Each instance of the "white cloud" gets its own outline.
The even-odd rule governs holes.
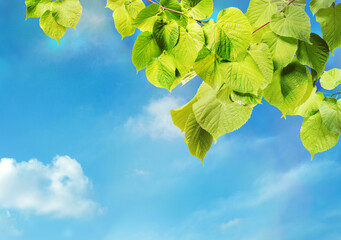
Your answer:
[[[155,139],[163,139],[170,140],[179,137],[181,131],[173,124],[170,113],[170,110],[178,107],[183,104],[183,100],[179,98],[175,98],[171,96],[167,96],[160,99],[156,99],[151,101],[148,106],[144,107],[144,113],[138,116],[129,118],[125,125],[129,129],[136,135],[148,135]]]
[[[51,165],[46,165],[35,159],[30,160],[27,162],[17,162],[13,159],[5,158],[1,159],[0,166],[0,207],[8,209],[15,209],[33,212],[36,214],[51,214],[57,217],[78,217],[87,216],[92,214],[99,210],[98,204],[89,199],[88,196],[91,185],[88,179],[84,174],[81,166],[76,160],[66,156],[57,156]]]
[[[221,224],[220,228],[223,230],[225,230],[232,227],[239,225],[241,223],[241,219],[237,218],[234,219],[229,221],[225,223]]]

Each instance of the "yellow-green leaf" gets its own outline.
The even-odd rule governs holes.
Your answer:
[[[47,35],[52,38],[57,40],[58,43],[60,39],[65,33],[67,28],[57,23],[56,19],[54,18],[53,14],[54,13],[49,10],[48,10],[41,16],[40,21],[40,26],[45,33]]]
[[[331,148],[337,144],[340,134],[334,134],[329,131],[325,126],[322,119],[321,115],[319,112],[314,115],[306,118],[305,119],[302,125],[300,133],[302,142],[305,147],[311,154],[312,160],[316,153],[323,152]]]

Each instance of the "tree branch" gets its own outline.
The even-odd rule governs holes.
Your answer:
[[[266,23],[261,26],[253,31],[252,33],[254,34],[255,33],[259,30],[271,23],[271,21],[270,21]],[[294,2],[295,2],[295,0],[291,0],[285,5],[288,6]],[[283,12],[285,8],[284,8],[281,10],[280,11],[281,14]]]

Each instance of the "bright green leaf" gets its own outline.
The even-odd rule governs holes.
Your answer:
[[[73,27],[75,28],[82,14],[82,7],[79,1],[77,0],[64,0],[61,2],[57,1],[53,2],[53,15],[57,22],[59,24],[65,27]]]
[[[113,11],[114,11],[118,8],[124,6],[124,2],[125,4],[126,0],[107,0],[107,3],[106,8],[108,8],[112,10]]]
[[[154,37],[160,48],[165,50],[168,51],[172,49],[176,44],[178,40],[179,36],[179,27],[177,23],[173,20],[169,22],[165,22],[165,21],[161,19],[156,21],[154,25],[153,30]]]
[[[269,47],[272,57],[274,64],[275,69],[279,69],[284,67],[288,65],[293,59],[298,46],[298,42],[297,39],[292,38],[282,37],[272,32],[268,32],[263,35],[262,42],[267,44]]]
[[[281,36],[288,37],[296,38],[305,42],[309,42],[311,29],[310,18],[303,9],[297,6],[288,5],[290,6],[285,7],[283,12],[276,13],[272,17],[270,25],[272,31]]]
[[[239,58],[241,54],[245,53],[250,43],[251,38],[252,30],[251,26],[248,20],[245,16],[239,9],[235,8],[228,8],[223,10],[223,13],[218,16],[217,22],[215,26],[213,39],[215,52],[220,56],[225,59],[230,60],[235,60]]]
[[[224,66],[228,63],[220,63],[221,59],[214,53],[204,47],[199,53],[195,63],[194,63],[193,67],[197,75],[201,78],[208,84],[213,87],[219,86],[222,84],[224,77]]]
[[[192,67],[197,57],[200,50],[201,50],[205,40],[203,32],[201,27],[196,23],[188,25],[186,29],[180,27],[180,35],[178,43],[171,51],[171,53],[174,57],[176,59],[178,68],[181,74],[184,75],[188,73]]]
[[[54,3],[50,0],[25,0],[25,3],[27,8],[26,15],[27,13],[27,18],[41,17],[47,10],[52,10],[52,5]]]
[[[113,16],[115,23],[116,28],[118,32],[122,35],[122,38],[132,35],[135,31],[135,28],[133,24],[134,23],[134,19],[129,15],[125,7],[126,6],[123,6],[118,8],[114,11]]]
[[[330,7],[335,0],[311,0],[309,5],[311,10],[313,14],[315,14],[321,9]]]
[[[182,3],[183,7],[187,9],[188,9],[188,14],[194,19],[199,20],[206,19],[210,17],[213,11],[213,0],[183,0]]]
[[[198,97],[198,101],[193,105],[193,109],[196,119],[200,126],[208,132],[217,140],[217,138],[227,133],[232,132],[238,129],[246,123],[250,117],[252,112],[252,108],[247,106],[243,106],[237,103],[229,102],[223,102],[218,99],[214,90],[212,90],[203,97]]]
[[[329,48],[327,44],[319,35],[312,33],[311,34],[310,41],[312,44],[307,43],[302,41],[299,41],[298,49],[296,55],[297,55],[297,59],[303,64],[308,66],[315,70],[319,76],[323,73],[326,64],[329,57]]]
[[[325,8],[320,10],[317,14],[316,16],[316,20],[320,23],[322,32],[323,34],[323,38],[327,43],[332,53],[337,48],[341,46],[341,20],[340,22],[341,16],[341,4],[338,4],[336,7],[334,2],[329,8]]]
[[[272,0],[272,2],[276,4],[278,8],[279,11],[283,9],[288,5],[291,0]],[[291,5],[300,7],[301,8],[304,10],[306,5],[306,0],[295,0],[295,1],[291,3]]]
[[[247,11],[245,15],[246,15],[254,29],[255,29],[261,26],[270,21],[273,14],[277,12],[277,5],[270,0],[251,0]]]
[[[162,54],[158,59],[154,59],[147,67],[146,72],[147,78],[151,83],[157,87],[164,88],[168,89],[170,91],[177,85],[180,83],[181,79],[176,77],[176,66],[173,57],[170,56],[165,54]]]
[[[132,60],[137,70],[138,71],[146,67],[150,61],[151,61],[155,58],[161,55],[161,53],[162,53],[153,36],[150,32],[142,32],[137,38],[133,48]]]
[[[323,93],[319,92],[316,92],[317,88],[315,87],[312,91],[309,98],[301,105],[296,108],[293,112],[289,112],[286,114],[291,115],[298,115],[303,117],[307,117],[312,116],[318,112],[319,111],[319,107],[324,97]]]
[[[337,101],[337,98],[327,97],[322,102],[319,108],[323,122],[326,127],[331,133],[336,134],[340,134],[341,132],[341,101]]]
[[[296,107],[297,107],[304,103],[309,97],[313,88],[312,79],[309,69],[297,62],[293,62],[286,67],[275,72],[273,80],[271,84],[265,89],[264,94],[264,98],[271,104],[275,106],[281,110],[284,115],[294,111]]]
[[[52,38],[57,40],[58,43],[60,39],[65,33],[67,28],[57,23],[56,19],[54,18],[53,14],[54,13],[49,10],[48,10],[41,16],[40,21],[40,26],[45,33],[47,35]]]
[[[226,71],[225,75],[224,80],[229,87],[235,91],[243,93],[247,93],[256,94],[264,81],[264,77],[262,74],[255,61],[250,54],[246,54],[245,58],[235,62],[230,62],[226,63]]]
[[[181,133],[185,131],[186,123],[188,119],[188,118],[193,112],[193,105],[197,100],[197,98],[195,96],[192,100],[183,106],[179,108],[171,110],[171,115],[174,125],[178,127],[181,131]]]
[[[311,154],[312,158],[317,153],[325,151],[331,148],[336,145],[340,136],[339,134],[334,134],[329,131],[325,126],[322,119],[321,115],[319,112],[314,115],[305,119],[302,125],[300,133],[301,133],[301,138],[302,142],[305,147]]]
[[[324,89],[328,90],[332,90],[335,88],[340,84],[341,84],[341,69],[334,68],[334,69],[324,72],[320,80],[321,85]]]
[[[185,142],[187,143],[190,153],[194,156],[198,158],[204,163],[204,159],[213,142],[213,138],[211,134],[204,130],[198,123],[196,119],[194,113],[190,114],[186,123],[185,132]]]
[[[273,72],[274,68],[271,53],[268,46],[263,43],[259,43],[261,44],[255,44],[250,47],[249,53],[251,57],[252,57],[258,68],[264,77],[264,80],[261,86],[261,89],[265,89],[271,82],[273,77]]]
[[[152,32],[154,24],[158,17],[157,14],[159,13],[160,9],[159,5],[155,4],[152,4],[148,6],[140,11],[135,20],[134,23],[135,26],[142,31],[148,31]]]

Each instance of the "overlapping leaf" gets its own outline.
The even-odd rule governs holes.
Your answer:
[[[271,104],[275,106],[281,110],[284,115],[295,110],[299,106],[305,102],[309,97],[312,91],[313,87],[312,78],[309,69],[299,63],[296,61],[291,63],[286,67],[275,72],[273,80],[271,84],[265,89],[264,94],[265,99]]]
[[[341,134],[341,101],[337,101],[337,99],[332,97],[327,97],[321,103],[319,108],[323,122],[326,127],[331,133],[336,134]]]
[[[341,69],[340,69],[335,68],[328,71],[324,72],[322,76],[320,81],[321,85],[323,88],[328,90],[332,90],[338,86],[340,83],[341,85]]]
[[[67,27],[71,27],[75,28],[81,16],[82,12],[82,7],[79,0],[65,0],[61,1],[43,0],[27,0],[25,1],[27,8],[27,18],[34,17],[40,17],[40,26],[45,33],[45,34],[59,42],[60,38],[65,34]]]
[[[320,113],[318,111],[315,115],[305,118],[300,131],[301,135],[301,139],[303,144],[307,150],[311,153],[311,158],[317,153],[325,151],[331,148],[336,145],[340,136],[339,134],[334,134],[329,131],[324,124]]]
[[[298,49],[296,54],[298,59],[301,63],[310,67],[316,71],[319,77],[323,72],[326,64],[329,57],[329,48],[327,44],[321,37],[316,34],[312,33],[310,39],[311,44],[306,42],[300,41],[299,42]]]
[[[283,11],[275,14],[272,17],[270,25],[272,31],[281,36],[295,38],[309,43],[311,29],[310,18],[303,9],[297,6],[290,5],[285,7]]]
[[[341,46],[341,20],[340,22],[341,16],[341,4],[339,4],[335,6],[335,2],[328,8],[320,9],[317,14],[316,16],[316,20],[320,23],[322,32],[323,34],[323,38],[327,43],[332,53],[337,48]]]
[[[262,42],[267,44],[270,50],[274,64],[274,69],[279,69],[284,67],[288,65],[293,59],[296,51],[298,47],[298,43],[297,39],[285,37],[282,37],[272,32],[268,32],[264,34],[262,38]]]

